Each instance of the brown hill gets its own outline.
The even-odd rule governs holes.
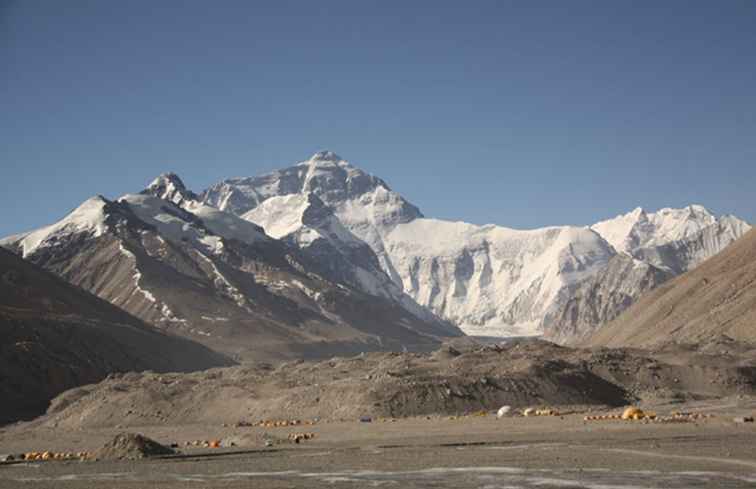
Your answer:
[[[0,399],[0,423],[31,418],[44,412],[53,397],[71,387],[100,381],[110,373],[132,371],[186,372],[233,364],[230,360],[199,344],[163,333],[107,302],[0,248]]]
[[[593,346],[621,346],[652,347],[666,342],[695,343],[708,342],[724,336],[747,342],[756,342],[756,230],[752,230],[723,251],[703,263],[698,267],[662,285],[644,296],[615,320],[589,338],[587,344]]]
[[[451,341],[433,353],[368,353],[349,358],[334,358],[323,361],[294,361],[275,365],[258,363],[188,374],[166,374],[144,373],[113,374],[99,384],[88,385],[62,393],[52,402],[47,414],[28,425],[63,431],[100,428],[141,429],[150,426],[200,425],[211,426],[268,420],[321,418],[327,420],[428,415],[451,415],[497,409],[506,404],[518,410],[531,406],[549,406],[567,410],[580,406],[623,406],[635,402],[661,402],[719,398],[736,394],[753,395],[756,391],[755,348],[711,354],[674,345],[659,351],[628,349],[575,349],[528,337],[501,345],[481,345],[467,338]]]

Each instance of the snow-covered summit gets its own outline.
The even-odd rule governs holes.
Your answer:
[[[377,221],[386,223],[407,222],[422,215],[420,210],[391,189],[385,181],[363,170],[330,151],[320,151],[310,158],[287,168],[256,177],[236,178],[225,180],[208,188],[200,195],[200,199],[209,205],[241,215],[249,211],[271,197],[286,195],[312,193],[333,209],[339,217],[354,223]]]
[[[305,165],[310,166],[317,165],[340,164],[343,166],[349,166],[349,163],[333,151],[325,150],[314,153],[308,160],[300,162],[298,165]]]
[[[626,214],[594,224],[590,227],[597,231],[619,251],[631,255],[636,249],[651,246],[659,246],[674,241],[686,238],[717,222],[717,218],[702,205],[691,205],[680,209],[672,208],[663,208],[655,212],[650,213],[639,207]]]
[[[161,199],[170,201],[177,205],[182,205],[184,202],[197,200],[197,195],[188,190],[178,175],[172,172],[168,172],[160,175],[151,182],[146,189],[141,192],[144,194],[149,194]]]
[[[11,236],[0,241],[0,247],[12,244],[20,249],[23,257],[27,257],[40,248],[48,245],[52,245],[70,236],[82,233],[90,233],[94,238],[102,235],[107,229],[106,219],[107,215],[106,209],[110,202],[101,195],[97,195],[88,199],[61,220],[51,225],[20,235]]]
[[[703,255],[708,256],[715,253],[748,230],[750,226],[743,221],[732,216],[717,217],[702,205],[691,205],[681,208],[663,208],[655,212],[648,212],[639,207],[626,214],[594,224],[591,228],[600,234],[619,252],[643,259],[651,254],[650,250],[668,248],[674,244],[679,248],[685,242],[701,240],[702,233],[709,235],[708,242],[713,238],[717,242],[709,244],[711,249]],[[653,264],[666,268],[676,268],[665,262],[663,254],[653,253],[659,255]],[[728,236],[727,242],[723,243],[717,237]],[[677,262],[678,257],[672,256],[673,261]]]

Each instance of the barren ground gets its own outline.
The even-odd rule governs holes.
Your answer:
[[[756,397],[735,397],[715,401],[643,406],[663,415],[677,409],[712,414],[716,416],[693,422],[663,424],[625,421],[584,421],[584,415],[593,411],[550,417],[514,417],[498,419],[493,415],[457,417],[419,417],[363,423],[356,420],[340,422],[321,422],[313,426],[272,428],[252,427],[224,427],[220,425],[148,426],[139,431],[165,444],[179,443],[181,456],[135,461],[42,462],[0,465],[0,487],[110,488],[309,487],[366,487],[377,486],[412,487],[642,487],[665,488],[715,487],[747,488],[756,485],[756,424],[734,424],[733,416],[752,414],[756,409]],[[113,428],[81,431],[32,427],[23,424],[7,428],[0,435],[2,452],[13,453],[34,450],[96,450],[120,431]],[[185,441],[219,439],[237,446],[215,449],[184,447]],[[302,431],[316,432],[315,439],[296,444],[286,441],[287,434]],[[274,445],[266,448],[263,439],[274,439]]]
[[[54,401],[45,417],[0,429],[0,454],[30,452],[94,452],[121,432],[135,432],[179,449],[179,455],[141,460],[56,461],[0,464],[0,488],[34,487],[67,488],[355,487],[524,488],[586,487],[595,489],[636,488],[756,487],[756,423],[734,423],[734,417],[756,414],[756,373],[753,345],[723,340],[691,347],[672,345],[652,351],[626,350],[574,350],[535,340],[521,341],[498,347],[460,340],[431,354],[376,353],[318,362],[291,362],[279,365],[255,364],[188,374],[135,373],[111,376],[101,383],[68,391]],[[630,403],[654,412],[660,417],[679,411],[713,415],[669,423],[613,420],[585,421],[585,416],[618,413]],[[529,406],[555,408],[560,415],[531,417],[518,415]],[[260,420],[316,420],[295,426],[256,426]],[[497,419],[494,413],[502,404],[512,405],[513,416]],[[295,444],[288,435],[313,432],[316,437]],[[191,443],[220,440],[221,448],[204,448]]]

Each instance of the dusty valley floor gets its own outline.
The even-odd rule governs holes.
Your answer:
[[[158,487],[162,488],[407,487],[555,488],[560,487],[613,488],[684,488],[707,487],[753,488],[756,484],[756,423],[734,423],[735,416],[752,415],[756,408],[756,397],[735,396],[721,400],[643,406],[662,416],[678,410],[714,416],[685,422],[658,423],[620,420],[584,421],[586,415],[618,412],[622,410],[577,409],[572,415],[498,418],[493,414],[453,417],[441,416],[383,419],[322,422],[313,425],[271,428],[212,425],[152,426],[134,429],[164,444],[177,443],[180,454],[160,459],[32,462],[0,465],[0,488],[83,488],[90,487],[127,488]],[[22,424],[5,428],[0,435],[0,445],[3,452],[96,450],[120,431],[115,428],[68,430]],[[217,449],[186,446],[187,441],[220,439],[225,446]],[[316,438],[296,444],[287,440],[288,433],[313,432]]]

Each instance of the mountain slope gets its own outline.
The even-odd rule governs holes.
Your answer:
[[[269,198],[257,207],[243,215],[243,218],[261,225],[274,237],[287,241],[307,254],[315,265],[316,272],[337,282],[347,284],[371,295],[389,299],[399,304],[416,316],[431,321],[440,321],[429,310],[420,306],[395,283],[391,279],[381,268],[378,258],[370,247],[344,227],[331,209],[322,202],[314,193],[288,195]]]
[[[419,210],[381,180],[357,168],[334,153],[325,151],[289,168],[256,177],[229,179],[212,186],[200,195],[202,201],[237,214],[281,235],[300,229],[302,209],[293,209],[292,202],[305,202],[313,194],[330,209],[344,229],[371,247],[385,273],[418,303],[460,326],[466,333],[488,335],[526,335],[543,333],[567,342],[571,332],[583,334],[613,318],[642,293],[668,277],[689,269],[720,251],[750,228],[746,223],[728,215],[718,220],[700,205],[648,213],[640,209],[588,228],[560,227],[530,230],[514,230],[497,226],[481,226],[425,218]],[[619,253],[634,257],[644,265],[631,274],[611,258]],[[573,292],[601,289],[603,304],[595,302],[589,292],[581,295],[585,300],[573,300]],[[353,247],[351,238],[346,244],[331,240],[331,248],[348,253]],[[604,285],[597,284],[596,279],[609,281]],[[303,239],[292,239],[301,246]]]
[[[37,231],[3,240],[1,244],[156,326],[193,339],[240,359],[270,359],[300,357],[317,357],[376,350],[425,350],[435,348],[443,338],[460,334],[458,330],[434,318],[418,318],[390,299],[372,296],[318,274],[314,258],[264,234],[262,228],[236,216],[195,201],[175,175],[162,175],[141,194],[126,195],[114,202],[95,196],[56,224]]]
[[[672,272],[661,269],[623,254],[618,254],[611,258],[607,265],[595,274],[565,291],[567,299],[563,301],[553,315],[548,328],[545,332],[545,338],[558,343],[579,344],[583,340],[606,323],[617,317],[644,293],[655,288],[662,283],[674,276]]]
[[[597,234],[587,229],[569,227],[522,231],[493,226],[481,226],[428,219],[417,219],[409,223],[397,226],[383,237],[394,268],[408,292],[420,302],[460,325],[468,334],[491,335],[531,335],[540,333],[563,289],[602,268],[612,255],[612,250]]]
[[[589,345],[649,347],[670,341],[685,342],[697,342],[718,338],[721,334],[737,340],[752,342],[756,339],[756,230],[752,230],[721,253],[707,260],[693,270],[673,279],[647,294],[615,320],[588,339]]]
[[[233,364],[230,360],[196,343],[162,333],[116,307],[77,287],[0,248],[0,377],[0,423],[33,417],[44,412],[49,401],[60,392],[75,386],[97,382],[112,372],[152,370],[160,372],[199,370]]]

